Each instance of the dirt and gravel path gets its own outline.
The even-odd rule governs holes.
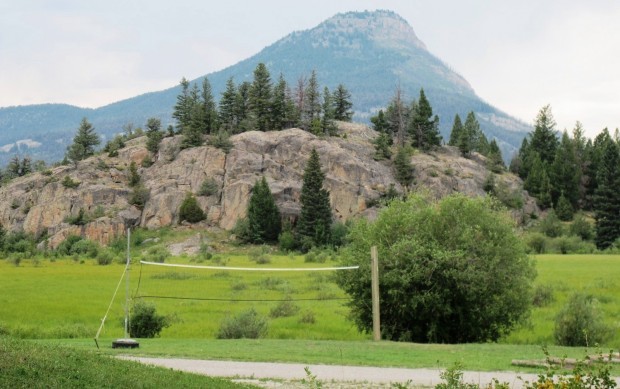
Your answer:
[[[394,383],[407,384],[411,387],[432,387],[441,382],[439,369],[416,369],[327,365],[312,365],[288,363],[246,362],[181,359],[134,357],[121,357],[125,359],[137,361],[147,364],[171,368],[177,370],[219,377],[235,378],[268,388],[301,388],[306,387],[299,382],[306,377],[305,366],[323,384],[323,388],[389,388]],[[480,372],[464,371],[464,382],[475,383],[483,387],[492,382],[494,378],[510,384],[512,388],[521,388],[524,381],[536,381],[537,375],[508,372]]]

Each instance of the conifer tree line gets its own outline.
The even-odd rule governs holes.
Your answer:
[[[232,77],[227,80],[225,89],[220,96],[219,103],[215,101],[210,83],[207,77],[203,79],[201,87],[196,84],[191,84],[185,77],[181,81],[181,92],[174,107],[173,117],[176,121],[176,131],[183,135],[182,148],[193,147],[203,144],[204,135],[210,135],[224,132],[228,135],[252,130],[267,131],[298,127],[318,135],[332,135],[335,130],[334,120],[350,121],[353,114],[350,94],[342,83],[332,92],[325,86],[321,92],[315,70],[308,79],[301,77],[294,89],[289,86],[282,74],[274,82],[265,64],[259,63],[253,73],[253,82],[246,81],[236,85]]]
[[[576,212],[581,210],[593,213],[595,221],[595,243],[599,249],[606,249],[613,245],[620,237],[620,150],[618,129],[613,137],[606,128],[593,140],[585,138],[582,124],[577,122],[570,136],[566,129],[560,135],[555,128],[556,124],[552,114],[551,108],[548,104],[540,110],[536,118],[533,131],[524,139],[518,152],[511,161],[510,170],[524,179],[524,187],[532,196],[536,197],[538,205],[543,209],[552,209],[560,220],[571,221]]]

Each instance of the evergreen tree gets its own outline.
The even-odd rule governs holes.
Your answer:
[[[325,176],[321,169],[318,152],[313,148],[304,172],[301,193],[301,213],[297,225],[297,230],[298,240],[303,248],[307,249],[309,245],[319,246],[329,244],[331,237],[331,231],[332,217],[328,191],[323,188],[323,183]]]
[[[6,169],[6,176],[10,179],[18,177],[21,175],[21,165],[19,156],[15,155],[10,161]]]
[[[254,78],[249,93],[249,99],[250,108],[255,120],[257,130],[262,131],[267,131],[271,130],[271,122],[272,116],[271,112],[272,88],[270,76],[269,72],[264,63],[259,63],[254,71]]]
[[[389,123],[388,125],[387,119],[383,110],[378,110],[380,111],[376,115],[371,117],[370,120],[373,125],[373,129],[378,132],[381,133],[387,133],[388,131]]]
[[[271,109],[271,117],[272,129],[278,131],[283,129],[286,127],[287,115],[287,97],[286,93],[287,89],[287,85],[283,75],[280,74],[278,81],[274,88]]]
[[[285,115],[284,128],[288,128],[299,127],[301,122],[301,111],[297,107],[294,97],[289,87],[286,88],[285,109]]]
[[[138,171],[137,165],[135,161],[131,161],[129,168],[128,177],[128,184],[130,187],[134,187],[139,184],[141,179],[139,174]]]
[[[488,168],[495,173],[499,173],[505,171],[506,167],[505,167],[501,151],[495,139],[493,139],[489,145],[489,150],[487,154],[487,160]]]
[[[449,140],[448,145],[453,146],[458,146],[461,135],[463,129],[463,125],[460,116],[456,113],[454,120]]]
[[[574,213],[574,209],[567,197],[562,193],[558,199],[554,208],[557,216],[561,221],[572,221]]]
[[[529,166],[526,166],[526,162],[528,162],[528,156],[530,151],[529,142],[526,136],[523,140],[520,148],[518,152],[517,156],[515,156],[511,162],[510,167],[511,172],[518,175],[522,180],[526,179],[529,172]]]
[[[204,113],[200,103],[196,103],[192,105],[189,125],[184,126],[182,132],[182,136],[183,136],[180,147],[182,149],[200,146],[204,143],[203,134],[203,128],[204,120],[203,113]]]
[[[349,92],[343,84],[339,84],[337,87],[333,97],[333,102],[334,120],[345,121],[351,121],[353,114],[352,107],[351,96]]]
[[[236,125],[235,118],[236,95],[237,95],[236,87],[231,76],[227,81],[225,90],[222,94],[219,103],[219,120],[221,127],[225,130],[232,132]]]
[[[573,141],[569,138],[568,133],[564,130],[560,144],[556,151],[555,159],[550,167],[550,177],[553,183],[552,196],[553,202],[556,203],[562,194],[570,203],[572,208],[577,208],[579,200],[579,186],[581,179],[581,167],[578,163]]]
[[[243,81],[237,89],[235,100],[235,107],[234,114],[237,127],[233,133],[239,133],[251,130],[256,128],[255,119],[251,113],[250,98],[250,92],[253,85],[247,81]]]
[[[539,195],[538,193],[537,198],[537,202],[540,207],[544,209],[552,207],[553,203],[551,194],[552,186],[547,172],[543,168]]]
[[[594,200],[598,185],[598,173],[602,158],[603,153],[608,143],[613,142],[613,141],[606,127],[604,130],[595,137],[594,142],[588,141],[584,150],[585,160],[584,164],[585,168],[583,174],[586,178],[585,184],[584,205],[584,209],[594,209]]]
[[[551,107],[547,105],[540,110],[536,119],[533,133],[531,135],[530,148],[538,153],[543,163],[548,166],[553,162],[558,144],[557,136],[554,128],[556,124],[551,111]]]
[[[332,105],[332,96],[328,88],[324,86],[323,97],[323,102],[322,107],[323,115],[321,121],[321,125],[323,134],[328,135],[335,135],[337,131],[336,126],[334,122],[334,109]]]
[[[411,159],[409,154],[404,147],[399,147],[396,154],[394,161],[395,171],[395,175],[397,180],[403,187],[408,188],[413,182],[414,177],[413,172],[414,172],[414,168],[411,163]]]
[[[423,89],[421,89],[416,108],[411,114],[409,125],[409,133],[412,138],[412,145],[423,150],[429,150],[432,148],[441,144],[441,136],[439,133],[439,119],[435,114],[434,118],[432,108],[426,97]]]
[[[473,111],[471,111],[467,116],[465,123],[460,131],[460,135],[457,141],[457,145],[462,154],[467,157],[474,151],[476,151],[484,155],[488,155],[489,145],[488,140],[480,128],[480,125]]]
[[[276,242],[281,231],[281,216],[264,175],[261,180],[256,183],[252,190],[252,193],[248,205],[248,231],[250,242],[257,243]]]
[[[202,126],[203,132],[206,134],[211,134],[217,131],[217,118],[218,114],[212,92],[212,88],[210,83],[207,77],[204,77],[202,84],[201,97],[202,111],[202,117],[203,121]]]
[[[147,150],[154,154],[158,152],[160,143],[164,136],[164,134],[161,130],[161,123],[160,119],[154,118],[149,118],[145,126],[147,128],[146,132],[147,140],[146,144]]]
[[[396,90],[395,94],[387,108],[385,115],[388,126],[387,134],[396,139],[397,145],[401,147],[404,146],[406,135],[406,124],[408,121],[409,111],[404,102],[402,96],[402,92],[399,85]]]
[[[192,193],[188,192],[185,198],[181,204],[179,211],[179,221],[186,221],[190,223],[195,223],[206,219],[206,215],[199,205],[196,199]]]
[[[613,140],[609,139],[602,151],[600,162],[598,167],[597,186],[594,198],[594,208],[596,224],[595,229],[596,233],[595,242],[599,249],[605,249],[610,247],[620,236],[620,158],[618,146]]]
[[[306,130],[310,130],[314,121],[320,120],[321,106],[319,88],[316,72],[314,69],[312,72],[304,93],[303,120],[303,125]]]
[[[95,151],[95,147],[101,143],[99,137],[96,133],[94,127],[90,124],[86,118],[83,118],[71,145],[68,147],[67,154],[68,159],[75,163],[93,155]]]
[[[375,153],[373,157],[377,161],[391,158],[391,152],[390,147],[391,139],[385,132],[381,132],[378,137],[373,140],[375,147]]]
[[[181,88],[181,93],[177,97],[177,101],[174,108],[172,116],[176,119],[177,123],[177,129],[180,133],[184,127],[189,126],[190,122],[190,118],[192,106],[190,98],[189,82],[184,76],[180,82]]]

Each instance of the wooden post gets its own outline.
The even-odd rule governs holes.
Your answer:
[[[372,299],[373,332],[373,341],[381,341],[380,318],[379,284],[378,261],[378,252],[376,246],[371,246],[371,277]]]

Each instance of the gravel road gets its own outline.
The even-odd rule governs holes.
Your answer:
[[[393,383],[408,384],[415,387],[423,386],[432,387],[441,382],[439,369],[416,369],[372,367],[327,365],[315,365],[283,363],[247,362],[177,359],[134,357],[120,357],[129,360],[137,361],[147,364],[171,368],[177,370],[219,377],[235,378],[261,386],[269,388],[292,388],[305,387],[298,382],[306,377],[305,367],[309,368],[312,374],[323,383],[323,388],[388,388]],[[507,382],[514,388],[521,388],[523,381],[519,377],[527,381],[535,381],[538,377],[534,374],[506,372],[480,372],[464,371],[464,382],[475,383],[485,387],[495,378],[502,382]]]

